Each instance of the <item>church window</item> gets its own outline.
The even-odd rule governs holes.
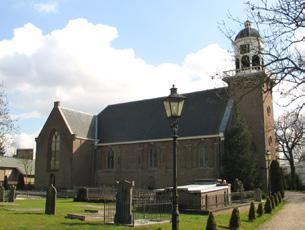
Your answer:
[[[207,167],[208,165],[208,152],[207,145],[205,144],[201,144],[199,147],[199,167]]]
[[[157,168],[157,153],[156,148],[155,146],[151,146],[149,152],[149,168]]]
[[[113,169],[114,167],[114,153],[112,149],[109,149],[107,153],[107,168],[109,169]]]
[[[252,66],[260,66],[260,59],[258,55],[254,55],[252,58]]]
[[[59,168],[59,161],[60,143],[60,136],[58,132],[56,131],[52,134],[51,141],[50,152],[50,156],[49,169],[52,170],[58,170]]]
[[[249,53],[250,49],[250,45],[248,44],[242,44],[244,45],[240,45],[240,54],[242,54]]]
[[[236,58],[235,63],[236,68],[237,70],[240,69],[240,62],[238,58]]]
[[[242,68],[245,68],[250,67],[250,63],[249,56],[245,55],[241,57],[243,58],[241,60]]]
[[[271,114],[271,107],[269,105],[267,108],[267,113],[269,117]]]
[[[268,144],[271,145],[273,141],[271,135],[268,140]]]

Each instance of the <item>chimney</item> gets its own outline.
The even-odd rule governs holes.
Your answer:
[[[60,101],[55,101],[54,103],[54,107],[59,107],[60,105]]]

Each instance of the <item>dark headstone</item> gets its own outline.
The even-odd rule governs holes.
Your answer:
[[[15,200],[16,194],[16,190],[15,186],[11,186],[9,191],[8,202],[14,202]]]
[[[4,202],[5,201],[4,196],[5,198],[5,190],[2,184],[0,186],[0,202]]]
[[[256,188],[258,189],[255,189],[255,193],[254,200],[258,202],[261,202],[262,200],[262,190],[260,188]]]
[[[80,188],[78,189],[76,198],[74,198],[74,201],[80,202],[84,202],[88,201],[88,188],[84,187],[82,188]]]
[[[57,191],[55,187],[51,184],[47,191],[46,201],[45,208],[45,214],[54,215],[56,214],[56,205]]]
[[[117,180],[117,185],[116,206],[116,211],[114,221],[115,224],[131,224],[132,222],[132,193],[134,185],[134,181],[130,182],[126,180],[120,182],[118,181]]]

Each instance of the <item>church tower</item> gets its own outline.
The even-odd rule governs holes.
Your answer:
[[[268,70],[264,68],[263,49],[263,41],[258,31],[251,27],[251,22],[249,21],[244,22],[245,28],[238,33],[233,43],[235,54],[235,70],[223,72],[225,76],[223,79],[228,85],[229,96],[233,98],[235,105],[245,120],[252,135],[255,151],[257,161],[259,165],[258,169],[265,186],[267,185],[267,171],[266,154],[269,152],[274,160],[276,155],[275,148],[275,141],[274,124],[272,98],[272,92],[269,90],[272,83],[272,80],[268,74]]]

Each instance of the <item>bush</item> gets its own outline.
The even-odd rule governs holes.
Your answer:
[[[264,208],[265,213],[269,213],[269,215],[272,211],[272,208],[270,199],[271,198],[267,197]]]
[[[270,197],[271,208],[274,209],[275,208],[275,204],[274,197],[272,195],[268,197]]]
[[[280,192],[277,193],[279,203],[283,202],[282,201],[282,197]]]
[[[274,200],[275,206],[278,206],[279,204],[278,197],[276,193],[272,195]]]
[[[280,191],[282,193],[284,193],[284,180],[282,175],[282,171],[280,166],[277,160],[273,160],[270,165],[270,179],[271,193],[274,194]]]
[[[217,227],[216,222],[214,216],[212,212],[209,212],[209,216],[207,221],[206,230],[215,230],[217,229],[216,225]]]
[[[259,217],[263,215],[264,211],[263,209],[263,205],[261,201],[258,205],[257,212],[257,214]]]
[[[256,217],[255,212],[255,207],[254,202],[251,202],[249,211],[248,215],[248,219],[249,221],[253,221]]]
[[[240,226],[240,217],[239,210],[238,208],[234,208],[231,215],[229,227],[231,230],[235,230],[239,228]]]

